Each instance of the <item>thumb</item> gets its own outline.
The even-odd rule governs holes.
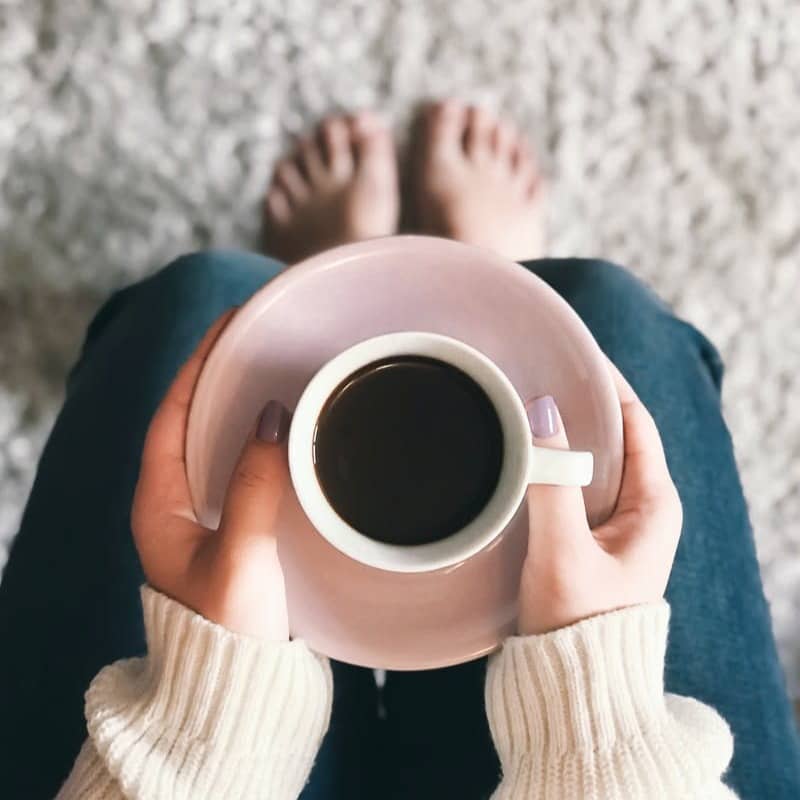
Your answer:
[[[530,534],[529,548],[553,547],[557,548],[566,547],[570,550],[585,538],[592,538],[587,522],[582,493],[579,488],[540,484],[531,484],[527,492]],[[569,443],[559,411],[553,397],[546,395],[532,399],[527,405],[527,409],[534,445],[545,448],[569,449]]]
[[[292,415],[280,401],[271,400],[266,405],[256,425],[255,434],[246,445],[231,478],[225,500],[220,529],[227,545],[231,545],[251,539],[263,540],[272,530],[281,500],[289,481],[288,458],[285,443]]]

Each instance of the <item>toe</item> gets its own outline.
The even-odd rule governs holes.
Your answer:
[[[525,198],[531,205],[538,206],[545,206],[547,199],[547,183],[540,174],[535,173],[525,188]]]
[[[389,174],[395,171],[395,163],[393,141],[389,130],[376,115],[370,112],[362,112],[351,119],[351,131],[353,146],[356,158],[356,170],[378,170],[383,174]]]
[[[517,135],[512,143],[511,151],[512,159],[512,163],[515,169],[521,168],[527,166],[532,166],[534,163],[534,156],[533,151],[527,140],[521,135]]]
[[[309,193],[309,187],[298,166],[293,159],[283,159],[276,168],[273,182],[275,187],[282,190],[287,200],[293,203],[301,202],[307,198]]]
[[[350,125],[350,132],[354,147],[355,149],[360,142],[366,142],[378,137],[387,135],[389,131],[379,116],[373,112],[367,111],[362,111],[350,117],[349,121]]]
[[[324,160],[320,142],[315,138],[309,137],[305,137],[298,142],[297,153],[297,163],[303,174],[309,180],[312,185],[318,185],[325,182],[328,175],[328,171]]]
[[[459,102],[453,99],[431,105],[425,116],[423,133],[427,151],[435,156],[454,157],[462,154],[462,143],[466,122],[466,108]]]
[[[289,221],[291,217],[291,206],[285,191],[277,186],[273,186],[268,192],[265,200],[266,212],[268,219],[279,225],[286,225]]]
[[[319,137],[323,146],[323,155],[327,167],[333,177],[338,180],[345,180],[352,174],[353,166],[353,152],[352,152],[350,131],[347,120],[341,116],[326,118],[320,126]]]
[[[493,131],[491,145],[493,154],[500,163],[510,171],[512,164],[512,151],[517,138],[514,128],[510,123],[503,121],[499,121]]]
[[[514,178],[521,186],[528,187],[534,183],[538,176],[538,166],[531,147],[525,139],[520,137],[513,146],[511,152],[511,167]]]
[[[477,160],[483,160],[491,154],[491,140],[494,127],[494,122],[491,116],[486,110],[475,106],[469,108],[466,130],[464,138],[464,145],[465,151],[470,158]]]

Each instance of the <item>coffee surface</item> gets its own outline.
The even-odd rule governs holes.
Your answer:
[[[498,415],[483,388],[461,370],[438,359],[412,355],[391,357],[370,363],[348,377],[331,394],[318,419],[314,439],[314,463],[319,482],[331,506],[353,528],[375,540],[399,545],[416,545],[440,540],[462,529],[485,507],[497,486],[503,459],[503,433]]]

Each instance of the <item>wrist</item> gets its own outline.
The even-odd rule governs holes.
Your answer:
[[[284,577],[276,557],[272,557],[275,545],[268,540],[259,552],[260,557],[248,557],[241,555],[213,564],[205,564],[185,580],[165,585],[157,583],[148,575],[148,585],[143,588],[143,599],[149,590],[157,592],[208,621],[232,633],[265,642],[286,642],[290,639]]]
[[[253,575],[253,580],[239,578],[234,586],[218,587],[212,592],[204,588],[202,596],[194,609],[200,616],[232,633],[266,643],[286,643],[290,637],[284,579],[281,570],[275,570],[273,574],[262,575],[258,574]]]

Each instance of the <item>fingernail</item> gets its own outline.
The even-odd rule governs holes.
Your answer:
[[[266,405],[260,417],[257,428],[257,437],[262,441],[270,443],[280,443],[284,441],[288,433],[291,417],[290,412],[282,403],[276,400],[270,400]]]
[[[549,438],[557,434],[560,430],[559,416],[556,404],[552,396],[546,395],[536,398],[531,402],[527,409],[528,416],[533,436],[537,438]]]

